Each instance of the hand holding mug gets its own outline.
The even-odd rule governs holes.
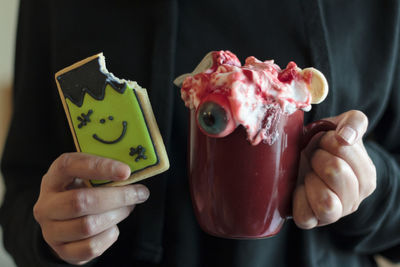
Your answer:
[[[120,187],[85,188],[81,179],[93,179],[118,181],[127,179],[130,175],[130,168],[125,164],[113,160],[81,153],[66,153],[57,158],[43,177],[41,187],[40,195],[34,207],[34,217],[41,226],[44,239],[56,254],[62,259],[71,264],[83,264],[102,254],[106,250],[117,240],[119,233],[117,224],[126,218],[131,212],[136,204],[143,202],[148,198],[149,192],[147,188],[142,185],[131,185]]]
[[[300,228],[308,229],[333,223],[343,217],[356,211],[361,202],[373,192],[376,186],[376,172],[375,167],[364,146],[362,138],[367,128],[368,119],[362,112],[353,110],[331,118],[326,119],[337,125],[336,130],[323,133],[310,142],[301,155],[301,163],[299,175],[299,182],[294,193],[293,202],[293,219]]]

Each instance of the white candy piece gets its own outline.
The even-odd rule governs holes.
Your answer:
[[[327,96],[329,89],[329,87],[327,81],[325,77],[321,72],[314,68],[306,68],[302,70],[302,75],[310,75],[307,73],[311,72],[311,81],[310,85],[307,86],[309,91],[310,91],[312,98],[311,104],[318,104],[322,102]]]
[[[212,52],[209,52],[201,61],[193,71],[194,72],[190,73],[183,74],[177,77],[173,82],[176,86],[181,87],[183,82],[187,77],[196,75],[197,74],[205,71],[213,66],[213,63]]]

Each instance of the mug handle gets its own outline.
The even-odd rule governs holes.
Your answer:
[[[333,123],[329,121],[325,120],[317,120],[319,121],[312,122],[303,127],[303,136],[301,146],[301,150],[304,149],[315,135],[320,132],[334,130],[336,129],[336,125]]]

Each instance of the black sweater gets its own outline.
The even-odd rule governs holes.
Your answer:
[[[3,156],[2,167],[7,189],[0,216],[5,245],[19,266],[61,266],[68,265],[53,258],[41,235],[40,227],[33,219],[32,208],[38,196],[41,178],[54,159],[64,152],[74,151],[73,142],[52,75],[58,70],[88,56],[104,51],[109,69],[119,77],[133,79],[148,89],[154,111],[170,156],[171,168],[167,173],[144,181],[151,191],[151,197],[146,203],[136,207],[132,215],[119,225],[121,232],[119,240],[98,259],[88,264],[96,266],[165,266],[180,267],[203,266],[241,266],[245,267],[268,266],[351,266],[376,266],[372,255],[379,253],[400,261],[400,165],[400,59],[400,9],[398,0],[319,1],[315,0],[254,1],[187,1],[181,0],[113,1],[21,0],[16,54],[13,117]],[[179,97],[179,90],[171,84],[175,76],[190,71],[209,50],[229,49],[243,60],[245,56],[253,55],[262,60],[273,59],[283,67],[292,59],[301,67],[315,66],[327,76],[330,87],[329,97],[307,114],[307,121],[335,115],[351,109],[359,109],[366,113],[370,121],[365,143],[369,154],[377,168],[377,190],[361,204],[359,210],[331,225],[306,231],[298,228],[289,220],[277,236],[262,240],[228,240],[212,237],[202,232],[194,219],[187,182],[186,167],[187,111]]]

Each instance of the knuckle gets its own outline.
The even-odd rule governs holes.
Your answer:
[[[62,172],[70,167],[72,163],[73,159],[72,153],[63,153],[56,159],[55,164],[56,169],[60,172]]]
[[[93,235],[96,233],[97,225],[98,225],[97,222],[96,218],[93,216],[84,216],[80,221],[80,232],[83,236],[88,237]]]
[[[371,189],[370,194],[371,194],[375,191],[377,187],[377,183],[376,179],[372,179],[374,180],[372,181],[370,189]]]
[[[360,195],[367,197],[372,194],[375,190],[377,185],[376,183],[377,183],[375,178],[371,178],[366,181],[365,181],[361,187],[360,192],[361,190]]]
[[[101,158],[94,158],[90,160],[91,164],[92,164],[92,168],[96,170],[101,170],[103,169],[105,164],[105,160]]]
[[[88,164],[87,164],[89,167],[91,169],[98,172],[101,172],[107,169],[110,164],[111,160],[99,157],[93,157],[88,159]]]
[[[91,204],[91,202],[92,202],[90,197],[89,194],[88,194],[82,190],[73,190],[75,191],[71,191],[72,197],[71,195],[70,203],[70,207],[71,209],[74,214],[81,214],[85,213],[85,212]]]
[[[310,229],[314,227],[315,225],[312,221],[313,218],[310,216],[308,216],[303,212],[300,211],[294,214],[294,219],[297,225],[304,229]]]
[[[375,190],[377,186],[377,184],[376,179],[371,179],[370,185],[369,188],[370,190],[368,191],[368,195],[372,194]]]
[[[69,256],[69,255],[66,245],[60,245],[58,246],[52,246],[52,248],[55,252],[61,259],[66,260]]]
[[[42,235],[44,240],[51,246],[55,244],[53,233],[54,233],[52,228],[54,227],[49,226],[43,227],[42,225]]]
[[[318,208],[317,212],[321,215],[325,215],[333,212],[335,208],[335,203],[332,197],[328,196],[327,197],[321,198],[319,202],[318,203]]]
[[[114,225],[110,230],[108,238],[109,242],[109,246],[111,246],[118,238],[120,233],[119,230],[118,226]]]
[[[112,244],[117,241],[118,238],[120,234],[119,229],[116,225],[115,228],[115,232],[114,230],[111,238],[111,244]]]
[[[371,193],[376,189],[377,185],[377,174],[376,167],[373,163],[372,166],[371,174],[371,179],[369,179],[370,183]]]
[[[323,177],[327,178],[331,180],[336,180],[336,179],[339,175],[340,170],[338,168],[334,163],[330,163],[332,164],[327,164],[323,169]]]
[[[88,244],[84,250],[84,257],[87,259],[93,259],[99,257],[103,252],[103,250],[101,244],[97,240],[91,239],[90,239],[88,243]]]
[[[350,213],[353,213],[358,210],[359,206],[359,203],[355,203],[357,204],[353,205],[350,211]]]
[[[335,180],[346,176],[349,171],[349,167],[345,164],[343,160],[337,157],[333,157],[332,156],[326,164],[326,165],[323,169],[323,173],[324,177],[329,178],[327,179]]]
[[[375,165],[372,161],[371,159],[371,165],[370,163],[371,169],[371,173],[375,180],[376,180],[377,174],[377,170]]]
[[[75,265],[82,265],[87,262],[95,258],[98,253],[98,252],[94,250],[94,245],[91,243],[96,243],[90,240],[78,251],[74,250],[70,248],[69,244],[64,244],[53,248],[56,253],[60,258],[69,263]]]
[[[89,261],[83,260],[85,261],[80,261],[76,263],[73,264],[76,265],[80,266],[84,265]]]
[[[42,210],[41,206],[37,203],[36,203],[33,208],[33,213],[34,217],[37,222],[41,222],[42,220]]]
[[[315,213],[317,217],[326,222],[333,222],[339,219],[341,214],[341,206],[337,199],[330,195],[322,197],[320,197],[322,198],[318,201],[317,206]]]
[[[113,231],[108,231],[107,235],[100,239],[91,238],[89,239],[88,240],[87,244],[82,251],[81,259],[84,260],[91,260],[98,257],[102,255],[104,251],[114,243],[117,239],[119,235],[119,231],[117,226],[116,226],[111,230]]]
[[[63,260],[67,262],[69,262],[75,264],[75,262],[71,262],[70,259],[72,259],[76,258],[76,255],[70,249],[68,244],[61,244],[63,245],[59,245],[51,246],[51,247],[57,255],[59,257]]]
[[[348,170],[348,168],[346,164],[345,164],[343,160],[337,157],[332,157],[328,163],[332,168],[336,170],[336,174],[343,174],[347,172]]]

